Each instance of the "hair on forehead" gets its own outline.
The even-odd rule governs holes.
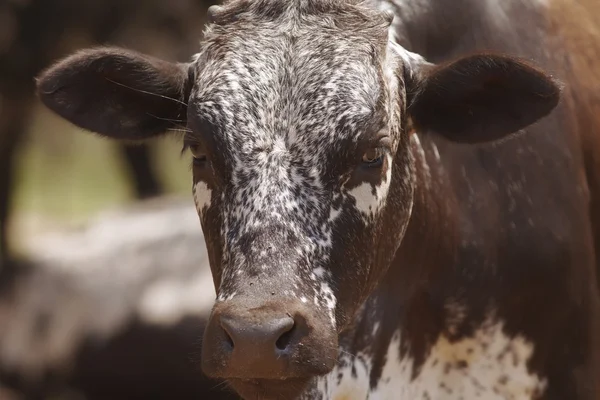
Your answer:
[[[278,0],[228,0],[221,6],[212,6],[209,11],[209,18],[214,24],[225,25],[241,20],[248,21],[270,21],[285,18],[319,16],[334,18],[337,22],[341,21],[354,30],[360,30],[380,27],[384,33],[394,17],[388,12],[383,12],[367,6],[364,0],[288,0],[284,1]]]
[[[299,133],[309,128],[297,128],[309,124],[322,126],[335,125],[336,129],[354,134],[384,106],[386,93],[383,77],[386,55],[388,23],[385,13],[365,7],[364,2],[333,0],[234,0],[210,10],[212,23],[207,26],[199,53],[194,59],[196,78],[190,110],[195,119],[209,121],[221,130],[252,125],[254,133],[261,129],[265,132],[285,131],[291,123]]]

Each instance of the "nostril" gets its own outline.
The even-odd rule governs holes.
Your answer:
[[[225,338],[224,339],[224,344],[228,346],[229,346],[229,350],[231,350],[235,347],[235,343],[233,339],[233,332],[229,331],[232,329],[226,321],[221,320],[221,327]]]
[[[277,349],[282,351],[287,349],[290,344],[291,341],[295,330],[295,326],[293,324],[292,326],[288,331],[283,333],[278,339],[276,342],[276,345]]]
[[[229,345],[229,349],[233,349],[234,347],[234,342],[230,334],[224,329],[225,339],[225,343],[228,347]]]

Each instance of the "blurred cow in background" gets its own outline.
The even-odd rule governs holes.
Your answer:
[[[199,369],[200,338],[215,298],[215,293],[201,231],[198,227],[194,208],[191,203],[160,199],[128,209],[103,215],[87,227],[70,232],[45,235],[30,243],[31,265],[19,267],[0,290],[0,400],[12,397],[16,400],[58,399],[63,400],[94,400],[171,399],[226,400],[239,398],[219,382],[207,379]]]
[[[18,145],[22,140],[32,113],[34,102],[34,76],[53,61],[81,47],[104,43],[119,44],[172,60],[184,60],[195,50],[203,28],[206,10],[214,1],[206,0],[1,0],[0,5],[0,272],[9,258],[7,230],[13,184],[15,156]],[[149,198],[162,193],[162,188],[152,168],[149,147],[145,145],[137,146],[119,145],[120,152],[126,161],[137,198]]]

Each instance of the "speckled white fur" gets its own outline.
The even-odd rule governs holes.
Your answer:
[[[378,26],[365,28],[379,33],[380,47],[375,54],[370,38],[348,37],[335,33],[335,39],[325,37],[318,40],[308,30],[314,30],[299,14],[300,2],[286,8],[274,8],[270,14],[276,21],[263,21],[265,14],[253,15],[253,5],[247,6],[237,30],[247,25],[253,31],[266,33],[241,40],[229,40],[226,47],[220,47],[222,28],[211,25],[207,28],[200,53],[193,58],[198,67],[197,78],[189,100],[196,118],[208,120],[218,129],[219,148],[227,149],[226,164],[231,173],[228,183],[212,192],[200,181],[194,186],[194,197],[201,217],[211,205],[211,197],[219,196],[222,246],[222,283],[218,290],[220,299],[227,299],[246,275],[284,272],[291,282],[305,277],[304,284],[305,296],[328,313],[334,326],[337,301],[329,273],[311,275],[311,269],[327,265],[332,247],[335,224],[349,215],[361,215],[366,225],[374,224],[385,204],[394,171],[392,157],[388,155],[386,172],[377,184],[353,182],[353,189],[326,181],[328,170],[327,160],[344,150],[341,144],[356,143],[369,133],[362,128],[365,121],[372,120],[382,100],[389,115],[386,128],[395,144],[399,141],[399,82],[393,72],[407,55],[386,51],[388,27],[378,11],[359,8],[361,12],[380,22]],[[293,250],[305,263],[305,269],[255,260],[268,260],[270,253],[263,248],[244,253],[239,245],[247,235],[255,235],[276,227],[277,235],[294,237],[297,247]],[[381,86],[380,71],[373,63],[373,54],[387,71],[385,86]],[[236,1],[224,7],[245,7]],[[270,3],[256,4],[256,8],[270,7]],[[338,40],[337,47],[327,46],[332,40]],[[294,41],[290,41],[290,32],[295,32]],[[270,237],[271,241],[284,240],[279,237]],[[331,66],[324,65],[322,59],[327,59]],[[327,23],[324,17],[319,23]]]

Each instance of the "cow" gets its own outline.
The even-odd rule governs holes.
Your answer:
[[[29,261],[15,269],[12,279],[0,279],[0,399],[7,400],[11,390],[21,400],[45,400],[53,398],[64,400],[85,399],[89,400],[182,399],[234,400],[239,398],[220,381],[209,379],[201,373],[195,360],[199,359],[201,346],[197,333],[205,327],[215,297],[206,251],[197,245],[204,239],[194,217],[196,212],[190,199],[158,199],[102,214],[83,227],[38,235],[28,240]]]
[[[146,140],[164,133],[170,120],[185,121],[184,147],[192,154],[193,194],[208,251],[217,298],[204,335],[201,366],[209,376],[225,379],[245,399],[600,399],[600,308],[596,273],[598,233],[598,170],[600,71],[595,64],[600,53],[598,5],[591,1],[543,0],[291,0],[233,0],[212,8],[199,51],[189,62],[172,63],[120,48],[94,48],[75,53],[47,69],[37,80],[38,95],[50,110],[83,129],[117,140]]]

